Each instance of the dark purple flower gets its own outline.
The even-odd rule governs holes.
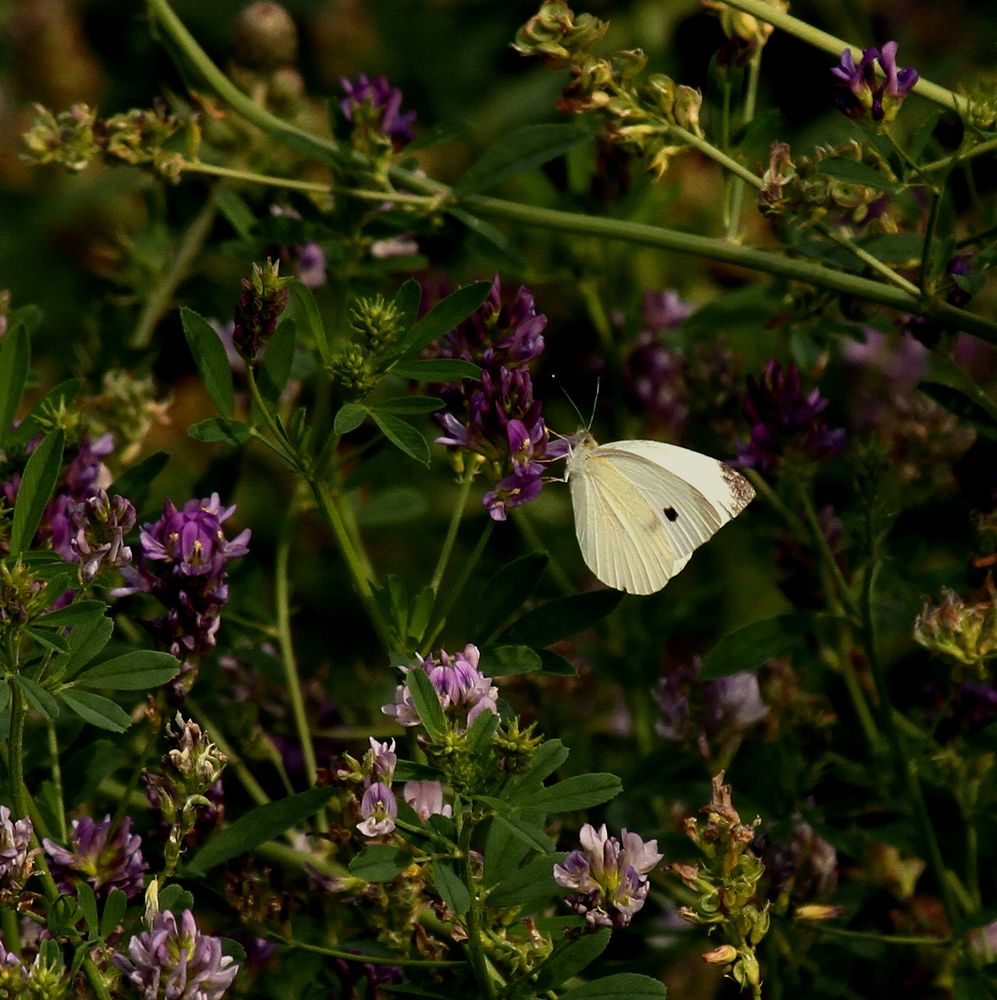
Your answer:
[[[179,925],[172,911],[162,911],[155,915],[148,930],[132,937],[128,944],[128,955],[114,954],[111,960],[144,1000],[220,1000],[234,981],[239,969],[232,957],[223,955],[221,939],[200,933],[190,910],[184,910]]]
[[[235,505],[223,509],[217,492],[208,499],[188,501],[179,511],[170,499],[164,502],[164,513],[158,522],[144,525],[140,534],[141,558],[138,567],[125,567],[123,574],[127,585],[112,592],[113,597],[142,592],[151,593],[167,610],[166,617],[146,624],[155,637],[191,671],[198,659],[214,647],[221,611],[228,598],[227,565],[231,560],[247,554],[251,531],[246,529],[230,541],[225,538],[221,524],[236,510]]]
[[[131,899],[144,891],[144,874],[148,867],[141,854],[141,837],[131,834],[131,818],[126,816],[113,829],[110,815],[98,823],[88,816],[73,821],[70,835],[71,849],[64,848],[48,838],[42,841],[52,874],[62,891],[72,893],[77,882],[86,881],[101,898],[105,898],[111,889],[120,889]]]
[[[785,368],[773,357],[767,364],[760,380],[748,375],[743,409],[752,426],[749,440],[740,445],[738,457],[732,464],[767,471],[777,467],[788,450],[797,450],[819,460],[839,454],[844,447],[845,433],[843,429],[830,427],[822,414],[828,404],[816,388],[804,397],[801,389],[799,372],[794,363]]]
[[[354,82],[344,77],[340,81],[345,95],[340,104],[345,119],[356,129],[374,129],[390,139],[395,150],[399,150],[413,140],[412,127],[417,116],[414,111],[401,112],[402,92],[397,88],[393,88],[382,74],[371,80],[364,74],[360,74]]]
[[[838,66],[831,69],[839,89],[835,99],[839,109],[848,116],[854,118],[869,116],[875,122],[889,122],[895,118],[901,105],[918,80],[918,71],[913,68],[898,69],[896,63],[897,42],[889,41],[879,49],[872,47],[865,50],[857,66],[850,49],[843,50]],[[884,79],[878,80],[875,65],[877,60]]]
[[[251,276],[241,279],[242,290],[235,309],[232,342],[239,353],[250,365],[255,361],[260,350],[274,333],[278,321],[288,302],[287,278],[281,278],[278,273],[279,262],[268,260],[263,268],[254,263]]]

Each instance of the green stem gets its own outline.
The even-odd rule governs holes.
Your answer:
[[[490,1000],[496,997],[494,980],[489,972],[482,946],[481,905],[472,869],[471,855],[471,842],[474,826],[469,815],[465,814],[459,840],[461,872],[470,897],[470,903],[467,913],[467,936],[466,947],[478,986],[478,996]]]
[[[762,179],[740,163],[705,139],[698,136],[692,132],[677,125],[669,124],[668,131],[686,144],[697,150],[759,191],[763,186]]]
[[[429,969],[464,967],[467,963],[463,961],[447,961],[416,959],[408,959],[393,957],[387,958],[383,955],[364,954],[353,951],[344,951],[299,941],[274,934],[271,938],[281,942],[292,949],[301,950],[349,961],[360,962],[372,962],[402,967],[431,968]]]
[[[430,584],[433,594],[437,594],[450,558],[474,479],[476,467],[465,469],[454,505],[447,531]]]
[[[930,295],[934,291],[931,272],[931,253],[935,232],[939,221],[943,197],[944,185],[948,175],[946,174],[943,179],[939,189],[933,191],[930,209],[926,227],[919,273],[919,278],[922,291],[924,295]]]
[[[170,307],[176,290],[188,274],[195,258],[200,251],[214,223],[216,214],[216,192],[212,191],[203,207],[191,222],[181,237],[174,256],[164,273],[160,274],[146,300],[129,342],[129,348],[138,349],[147,347],[151,341],[155,326]]]
[[[276,624],[281,658],[297,733],[301,746],[308,787],[315,787],[317,776],[317,763],[304,701],[293,644],[290,620],[289,558],[298,505],[299,484],[296,484],[277,543],[275,562],[275,584]]]
[[[870,932],[857,931],[830,925],[822,921],[814,921],[798,920],[795,925],[823,936],[842,938],[893,946],[918,947],[949,947],[952,943],[952,938],[896,935],[882,935]]]
[[[746,127],[754,117],[756,108],[762,51],[762,47],[758,47],[749,60],[747,83],[742,115],[742,127]],[[745,187],[739,180],[734,180],[732,184],[730,208],[730,222],[727,229],[727,239],[736,241],[740,239],[739,225]]]
[[[20,956],[21,948],[20,925],[16,909],[12,906],[3,906],[0,910],[0,928],[3,938],[3,944],[6,950]]]
[[[958,151],[954,156],[950,155],[924,165],[920,169],[925,173],[931,173],[941,170],[953,168],[957,164],[963,164],[977,156],[984,155],[997,151],[997,137],[980,143],[964,151]]]
[[[854,255],[871,269],[882,276],[890,283],[915,297],[920,295],[920,289],[915,285],[846,236],[836,232],[832,226],[821,224],[820,229],[828,238]]]
[[[23,693],[16,683],[10,682],[11,696],[11,716],[9,736],[9,767],[14,817],[19,818],[29,816],[28,795],[24,781],[23,750],[24,728],[27,709]]]
[[[68,836],[65,814],[63,785],[58,740],[55,720],[47,719],[46,725],[54,794],[54,803],[56,812],[57,834],[60,841],[66,843]]]
[[[269,406],[261,395],[252,365],[247,363],[246,370],[247,384],[254,404],[270,433],[272,440],[268,442],[275,452],[281,456],[294,471],[303,472],[301,459],[291,446],[286,434],[271,411]]]
[[[812,26],[807,23],[784,12],[764,0],[724,0],[727,6],[745,12],[837,57],[848,48],[857,60],[862,56],[862,50],[846,41]],[[914,92],[930,101],[957,112],[966,107],[967,99],[921,77],[915,85]]]
[[[127,784],[123,796],[121,796],[113,817],[112,828],[116,828],[126,814],[129,804],[133,802],[133,794],[136,790],[151,753],[161,735],[163,726],[166,720],[162,713],[159,713],[159,725],[151,725],[148,737],[137,760],[134,764]]]

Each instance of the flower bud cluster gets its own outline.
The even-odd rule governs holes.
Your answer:
[[[288,302],[289,293],[286,287],[291,278],[279,276],[279,261],[268,260],[262,268],[254,262],[251,275],[241,279],[242,291],[236,305],[232,338],[235,348],[248,364],[254,364],[262,348],[274,333],[279,319]]]
[[[174,871],[186,840],[206,814],[220,820],[221,775],[227,763],[227,757],[217,749],[197,723],[184,720],[178,711],[175,720],[176,730],[168,726],[167,733],[177,746],[162,757],[159,770],[145,772],[144,776],[151,805],[159,810],[163,821],[169,828],[167,843],[164,850],[165,870],[168,874]]]
[[[708,818],[702,827],[694,817],[687,818],[684,825],[686,833],[698,848],[703,860],[700,866],[676,863],[670,868],[697,897],[694,903],[681,909],[680,914],[689,921],[720,932],[726,943],[704,954],[705,962],[725,966],[725,970],[742,988],[751,987],[756,993],[761,981],[761,971],[755,950],[769,928],[769,903],[759,900],[758,884],[766,868],[751,849],[759,819],[749,825],[743,824],[732,804],[731,787],[723,784],[723,771],[712,780],[712,801],[701,810]]]
[[[91,583],[103,567],[119,567],[130,564],[132,557],[131,548],[124,544],[124,535],[132,529],[136,522],[136,513],[133,503],[117,494],[111,500],[104,489],[99,489],[96,494],[82,501],[69,501],[67,511],[74,529],[70,544],[81,564],[80,577],[85,584]]]
[[[741,62],[745,62],[757,53],[766,43],[774,31],[774,26],[743,11],[737,10],[718,0],[701,0],[702,5],[718,15],[722,29],[732,47],[736,51]],[[768,4],[777,12],[784,13],[789,9],[789,4],[784,0],[768,0]]]
[[[57,164],[72,172],[79,172],[95,159],[102,158],[111,163],[122,163],[149,167],[158,174],[173,180],[178,179],[183,163],[183,155],[165,147],[182,126],[181,120],[167,111],[164,103],[158,100],[151,109],[132,109],[105,119],[99,118],[96,111],[85,104],[76,104],[56,115],[42,105],[35,105],[35,124],[23,137],[29,158],[40,164]]]
[[[659,178],[667,171],[671,158],[685,148],[682,131],[701,138],[703,134],[699,119],[702,102],[702,92],[684,85],[679,85],[663,74],[654,74],[641,84],[639,78],[646,65],[646,57],[640,49],[618,51],[606,57],[593,56],[590,49],[602,36],[609,25],[585,14],[577,16],[567,4],[546,2],[541,9],[518,33],[513,47],[522,55],[543,57],[550,66],[570,68],[571,81],[557,102],[560,109],[571,114],[596,112],[602,116],[607,140],[648,158],[650,171]]]
[[[369,298],[360,298],[351,310],[350,325],[354,332],[354,341],[332,358],[329,367],[329,374],[347,400],[361,399],[374,388],[384,371],[403,327],[404,320],[396,305],[379,294]]]
[[[385,170],[392,154],[401,150],[412,141],[416,112],[401,110],[403,95],[399,89],[392,87],[384,76],[378,76],[371,80],[363,73],[354,81],[344,78],[340,80],[344,96],[340,103],[341,112],[349,130],[350,142],[354,149],[370,158],[376,172]]]
[[[42,612],[47,607],[49,602],[45,594],[46,583],[19,558],[12,564],[5,560],[0,560],[0,627],[21,625]]]
[[[49,951],[38,951],[30,965],[25,964],[14,952],[7,951],[4,943],[0,939],[0,997],[23,998],[27,1000],[67,1000],[71,995],[71,985],[61,958]]]

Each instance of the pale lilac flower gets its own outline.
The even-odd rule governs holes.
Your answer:
[[[605,926],[625,927],[642,907],[649,890],[648,873],[660,862],[662,855],[658,853],[656,840],[645,842],[635,833],[622,830],[622,845],[618,839],[608,835],[605,823],[598,830],[586,823],[580,832],[581,849],[571,852],[562,863],[554,866],[553,875],[557,884],[565,888],[577,890],[577,895],[567,896],[568,905],[585,918],[590,928]]]
[[[221,939],[200,933],[190,910],[184,910],[179,927],[173,913],[168,911],[159,912],[153,918],[150,929],[132,937],[128,945],[128,957],[116,953],[111,960],[144,1000],[220,1000],[234,981],[239,969],[233,958],[222,954]]]
[[[365,790],[361,803],[360,811],[363,819],[356,827],[367,837],[383,836],[391,833],[395,828],[395,821],[397,817],[397,802],[394,794],[388,786],[381,782],[374,782]]]
[[[81,578],[86,582],[92,582],[102,566],[119,567],[129,564],[133,558],[131,548],[124,544],[124,534],[134,527],[136,519],[135,506],[126,498],[116,494],[111,500],[104,489],[99,489],[97,493],[81,501],[69,501],[67,509],[74,531],[70,541],[73,552],[82,564]]]
[[[102,899],[113,889],[119,889],[132,899],[144,890],[144,874],[148,868],[141,854],[141,836],[131,834],[131,817],[125,816],[113,829],[110,815],[98,823],[86,816],[73,821],[70,835],[71,849],[66,849],[47,837],[43,842],[51,871],[62,892],[72,893],[77,882],[86,881]]]
[[[384,742],[377,741],[374,737],[369,737],[370,748],[365,755],[363,764],[365,773],[390,787],[397,761],[395,750],[396,744],[394,739]]]
[[[26,817],[14,821],[9,807],[0,804],[0,899],[7,893],[17,894],[30,874],[34,857],[40,852],[30,847],[33,834],[33,826],[30,818]]]
[[[410,805],[424,823],[432,815],[452,816],[452,806],[443,802],[443,786],[439,781],[428,781],[409,781],[404,785],[403,792],[404,801]]]

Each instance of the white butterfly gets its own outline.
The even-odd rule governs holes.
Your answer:
[[[598,445],[590,433],[582,430],[568,453],[566,478],[569,482],[577,537],[585,563],[598,579],[610,587],[635,594],[650,594],[659,590],[686,565],[693,551],[746,507],[756,493],[746,478],[724,463],[694,451],[656,441],[634,440]]]

